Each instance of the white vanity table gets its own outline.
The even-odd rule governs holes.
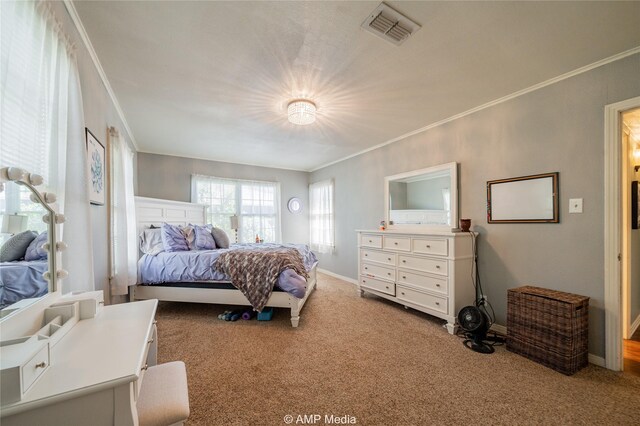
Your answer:
[[[157,343],[155,322],[154,320],[158,301],[152,300],[102,307],[102,291],[72,296],[47,297],[51,304],[91,297],[97,298],[98,308],[95,317],[79,320],[50,350],[49,364],[41,368],[27,363],[25,370],[43,370],[25,392],[21,400],[2,405],[0,412],[2,425],[33,425],[37,424],[56,425],[90,424],[95,425],[138,425],[136,402],[147,365],[155,365]],[[12,327],[12,319],[24,324],[41,324],[43,312],[42,303],[37,303],[0,324],[3,342],[16,337],[16,331],[22,336],[21,327]]]

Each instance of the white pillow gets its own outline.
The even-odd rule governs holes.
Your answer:
[[[140,251],[146,254],[155,255],[159,253],[164,251],[164,248],[161,235],[161,228],[155,228],[153,229],[147,229],[142,232],[139,237],[139,245]]]

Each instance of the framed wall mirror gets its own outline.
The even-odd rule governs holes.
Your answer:
[[[432,230],[449,231],[457,229],[458,217],[457,163],[454,162],[386,177],[384,182],[386,212],[385,216],[389,229],[416,232]]]
[[[497,180],[487,182],[487,213],[488,223],[559,223],[559,172],[550,173]]]
[[[56,270],[56,254],[50,255],[50,247],[55,247],[55,212],[46,203],[43,196],[53,201],[53,194],[41,194],[26,181],[4,181],[0,197],[0,279],[3,289],[0,295],[0,321],[56,290],[56,274],[47,272]]]

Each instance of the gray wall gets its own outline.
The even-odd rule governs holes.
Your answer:
[[[311,173],[311,182],[335,178],[336,232],[336,253],[318,255],[322,267],[341,275],[357,279],[356,229],[374,229],[384,216],[383,180],[386,176],[454,161],[459,164],[460,217],[471,218],[473,230],[480,232],[479,267],[485,293],[495,309],[498,324],[506,324],[506,307],[507,289],[529,284],[590,296],[590,353],[604,356],[604,141],[604,105],[640,95],[640,55],[633,55],[405,139]],[[554,171],[560,172],[560,224],[486,224],[486,181]],[[584,214],[568,214],[568,198],[584,198]]]
[[[104,146],[107,147],[107,128],[113,126],[119,129],[121,134],[130,142],[124,126],[98,73],[85,46],[76,29],[63,3],[59,2],[49,2],[56,16],[63,26],[64,32],[70,37],[77,47],[76,53],[81,83],[85,124]],[[107,218],[107,205],[99,206],[91,205],[91,212],[93,247],[93,257],[95,277],[95,290],[108,290],[108,278],[109,274],[108,257],[109,248],[108,243],[109,224]],[[106,301],[108,296],[108,291],[105,296]]]
[[[308,244],[309,238],[308,201],[308,173],[304,172],[220,162],[144,153],[138,153],[138,190],[137,195],[147,197],[190,202],[191,192],[191,174],[199,174],[227,178],[248,179],[281,182],[281,201],[282,235],[283,242]],[[287,202],[292,197],[299,197],[303,203],[303,214],[291,214],[287,209]]]

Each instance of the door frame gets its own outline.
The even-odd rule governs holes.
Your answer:
[[[611,370],[618,371],[623,370],[622,339],[622,279],[620,258],[622,251],[622,217],[621,213],[622,163],[622,154],[621,137],[622,125],[621,114],[625,111],[640,107],[640,96],[605,106],[604,135],[605,152],[604,159],[604,178],[605,182],[604,205],[604,292],[605,312],[605,367]]]

